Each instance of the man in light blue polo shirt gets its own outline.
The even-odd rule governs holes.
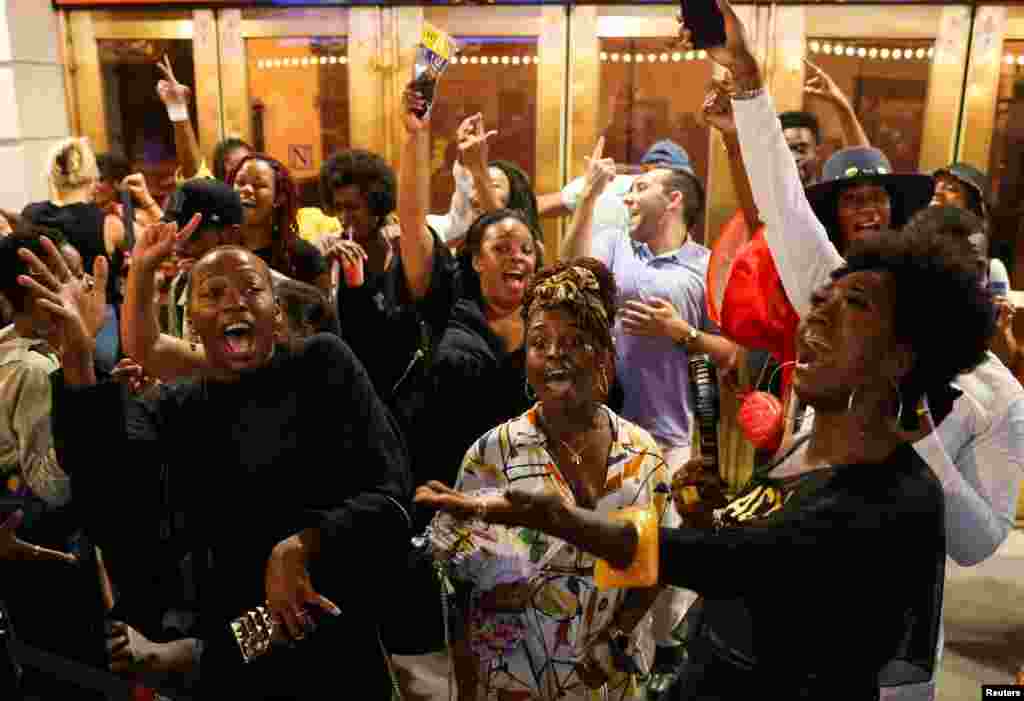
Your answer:
[[[719,334],[707,316],[705,298],[709,250],[691,239],[690,232],[700,217],[704,203],[704,189],[691,169],[658,167],[635,177],[623,201],[628,217],[628,237],[611,229],[614,224],[596,222],[596,207],[608,185],[616,179],[614,160],[603,158],[603,138],[588,162],[576,213],[561,249],[562,258],[593,256],[603,261],[613,272],[618,288],[619,311],[614,330],[617,376],[626,394],[622,415],[646,429],[661,447],[671,474],[680,469],[690,458],[694,407],[690,389],[688,353],[707,353],[722,372],[733,368],[738,347]],[[673,631],[697,595],[674,588],[662,593],[652,610],[659,658],[672,664]],[[669,507],[661,525],[677,526],[681,518]]]
[[[628,194],[636,174],[617,174],[596,202],[593,220],[594,231],[616,231],[626,235],[629,230],[629,214],[622,200]],[[541,217],[569,215],[576,211],[584,188],[585,176],[580,176],[569,182],[561,191],[538,196],[538,212]],[[685,150],[675,142],[665,139],[655,143],[642,157],[639,170],[647,171],[660,166],[692,170],[690,160]]]

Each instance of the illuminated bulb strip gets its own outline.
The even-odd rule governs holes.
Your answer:
[[[678,52],[656,54],[652,53],[648,54],[639,53],[635,54],[613,52],[611,53],[603,51],[598,55],[601,63],[635,63],[639,64],[648,63],[661,63],[676,62],[707,59],[706,51],[695,51],[691,50],[684,53]]]
[[[324,65],[347,65],[348,59],[344,56],[330,56],[310,57],[293,57],[258,59],[256,63],[256,69],[263,70],[277,68],[282,68],[314,67]],[[539,56],[504,55],[502,56],[464,56],[452,58],[452,65],[525,66],[539,66]],[[625,62],[629,62],[633,57],[627,54],[620,56],[617,52],[610,55],[602,51],[599,59],[603,62],[609,60],[617,62],[621,59]],[[671,56],[667,53],[660,56],[660,61],[679,60],[676,53]],[[652,54],[647,57],[636,56],[638,62],[646,58],[651,62],[659,60],[658,56]]]
[[[933,58],[935,51],[933,47],[899,48],[890,49],[877,47],[849,45],[814,40],[807,43],[807,53],[816,54],[820,53],[827,55],[887,60],[891,58],[895,60],[929,60]],[[1017,57],[1009,56],[1003,58],[1007,64],[1013,63]]]

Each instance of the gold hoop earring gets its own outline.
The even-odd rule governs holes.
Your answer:
[[[890,378],[890,381],[896,391],[898,403],[898,408],[896,416],[896,420],[897,424],[900,424],[902,420],[903,406],[903,401],[901,392],[898,383],[894,379]]]
[[[598,388],[599,393],[603,401],[608,399],[610,392],[610,384],[605,366],[602,363],[601,370],[601,376]]]
[[[850,393],[848,403],[848,413],[852,413],[854,404],[854,398],[856,394],[857,388],[855,387]]]

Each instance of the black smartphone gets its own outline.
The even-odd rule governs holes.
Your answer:
[[[716,0],[681,0],[681,10],[686,28],[691,32],[691,41],[696,49],[705,49],[717,46],[721,46],[726,43],[725,22]]]

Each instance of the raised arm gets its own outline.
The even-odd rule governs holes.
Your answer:
[[[844,139],[844,147],[869,147],[871,144],[851,104],[846,96],[831,77],[822,69],[805,59],[805,63],[810,74],[805,85],[804,94],[810,96],[819,98],[833,107],[839,117]]]
[[[489,142],[498,132],[494,130],[486,131],[482,114],[478,113],[466,119],[460,126],[457,133],[458,148],[464,165],[472,176],[475,192],[483,212],[495,211],[501,207],[495,192],[489,170]]]
[[[561,257],[567,259],[594,255],[593,234],[593,215],[596,203],[603,191],[616,175],[614,159],[602,157],[605,140],[603,136],[598,139],[591,157],[587,159],[586,174],[582,192],[569,228],[561,244]]]
[[[164,55],[163,60],[157,63],[158,68],[165,77],[157,83],[157,92],[166,109],[174,128],[176,154],[181,178],[186,180],[195,177],[199,172],[202,162],[202,156],[191,120],[188,108],[191,92],[190,88],[179,83],[175,77],[168,57]]]
[[[744,164],[738,136],[729,101],[729,86],[724,82],[714,81],[712,88],[706,97],[701,114],[701,120],[719,131],[723,139],[728,158],[730,174],[748,230],[753,233],[761,224],[751,188]]]
[[[134,359],[151,375],[166,381],[197,374],[206,366],[205,352],[201,346],[161,333],[155,303],[155,275],[161,263],[169,257],[176,241],[189,236],[198,227],[201,217],[197,215],[180,233],[175,223],[161,223],[150,227],[139,236],[132,254],[132,264],[129,270],[123,307],[122,336],[126,354]]]
[[[717,0],[726,20],[727,44],[707,50],[711,58],[731,72],[739,95],[731,100],[744,163],[757,209],[766,226],[766,237],[788,298],[801,317],[809,311],[812,292],[828,280],[831,272],[842,264],[842,259],[807,201],[794,160],[785,141],[772,99],[764,90],[762,75],[747,41],[742,24],[726,0]],[[689,42],[689,31],[682,29],[683,44]]]
[[[545,194],[537,196],[538,209],[538,213],[541,218],[566,216],[572,213],[568,206],[564,202],[561,191]]]
[[[399,242],[402,262],[408,288],[414,300],[422,299],[429,292],[434,262],[434,241],[426,223],[428,192],[424,185],[429,179],[429,115],[422,119],[412,110],[422,108],[425,103],[422,95],[407,86],[400,108],[406,133],[399,168],[397,208],[401,231]]]

